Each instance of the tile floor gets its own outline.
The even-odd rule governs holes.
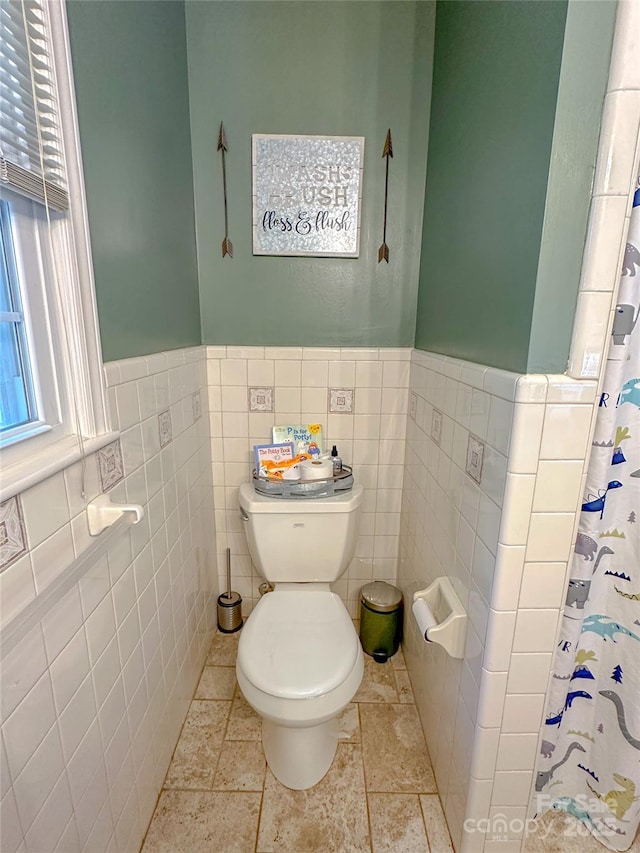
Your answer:
[[[382,666],[365,655],[365,673],[361,687],[339,721],[341,733],[336,758],[327,776],[310,791],[291,791],[278,783],[266,766],[262,750],[260,719],[246,703],[235,682],[235,660],[239,636],[216,633],[171,763],[143,847],[143,853],[319,853],[452,853],[453,849],[445,823],[402,652]],[[523,846],[525,853],[601,853],[605,849],[572,816],[551,812],[544,814]],[[510,853],[520,845],[506,842],[503,853]],[[636,839],[630,850],[640,852],[640,839]]]
[[[326,777],[309,791],[291,791],[277,782],[266,766],[262,750],[260,720],[244,700],[235,682],[235,659],[239,636],[216,633],[142,848],[145,853],[322,853],[448,853],[452,850],[401,650],[383,666],[365,656],[365,675],[360,689],[341,717],[341,736],[335,760]]]
[[[574,853],[578,851],[582,853],[606,853],[606,848],[587,830],[585,826],[570,815],[558,812],[548,811],[538,820],[535,832],[528,836],[524,846],[524,853]],[[640,836],[636,838],[627,853],[640,853]]]

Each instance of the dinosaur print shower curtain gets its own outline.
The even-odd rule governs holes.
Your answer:
[[[571,813],[608,848],[619,851],[628,850],[640,825],[640,321],[640,178],[634,201],[610,345],[583,502],[561,632],[550,688],[536,783],[538,814],[550,808]]]

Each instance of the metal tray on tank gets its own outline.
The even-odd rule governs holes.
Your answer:
[[[342,472],[327,479],[290,481],[276,478],[270,479],[256,476],[255,468],[252,472],[253,484],[256,492],[263,495],[276,498],[291,499],[309,499],[330,497],[352,489],[354,480],[351,467],[343,465]]]

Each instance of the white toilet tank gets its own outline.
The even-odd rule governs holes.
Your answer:
[[[338,579],[346,569],[354,554],[363,489],[361,485],[355,485],[352,490],[329,498],[311,499],[281,499],[257,494],[252,484],[246,483],[240,487],[240,509],[251,555],[254,563],[267,580],[275,583],[316,582],[330,583]]]

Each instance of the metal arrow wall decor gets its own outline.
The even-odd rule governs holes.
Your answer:
[[[224,202],[224,225],[225,231],[222,243],[222,256],[225,257],[227,255],[233,259],[233,246],[228,236],[228,213],[227,192],[226,173],[225,152],[228,150],[226,136],[222,122],[221,121],[219,130],[217,150],[221,151],[222,161],[223,188]]]
[[[383,242],[379,249],[378,256],[378,263],[384,260],[389,264],[389,248],[386,242],[387,212],[388,192],[389,164],[389,159],[393,157],[393,153],[391,135],[390,129],[388,129],[383,151],[382,157],[386,159],[385,184],[384,209],[383,238]]]

